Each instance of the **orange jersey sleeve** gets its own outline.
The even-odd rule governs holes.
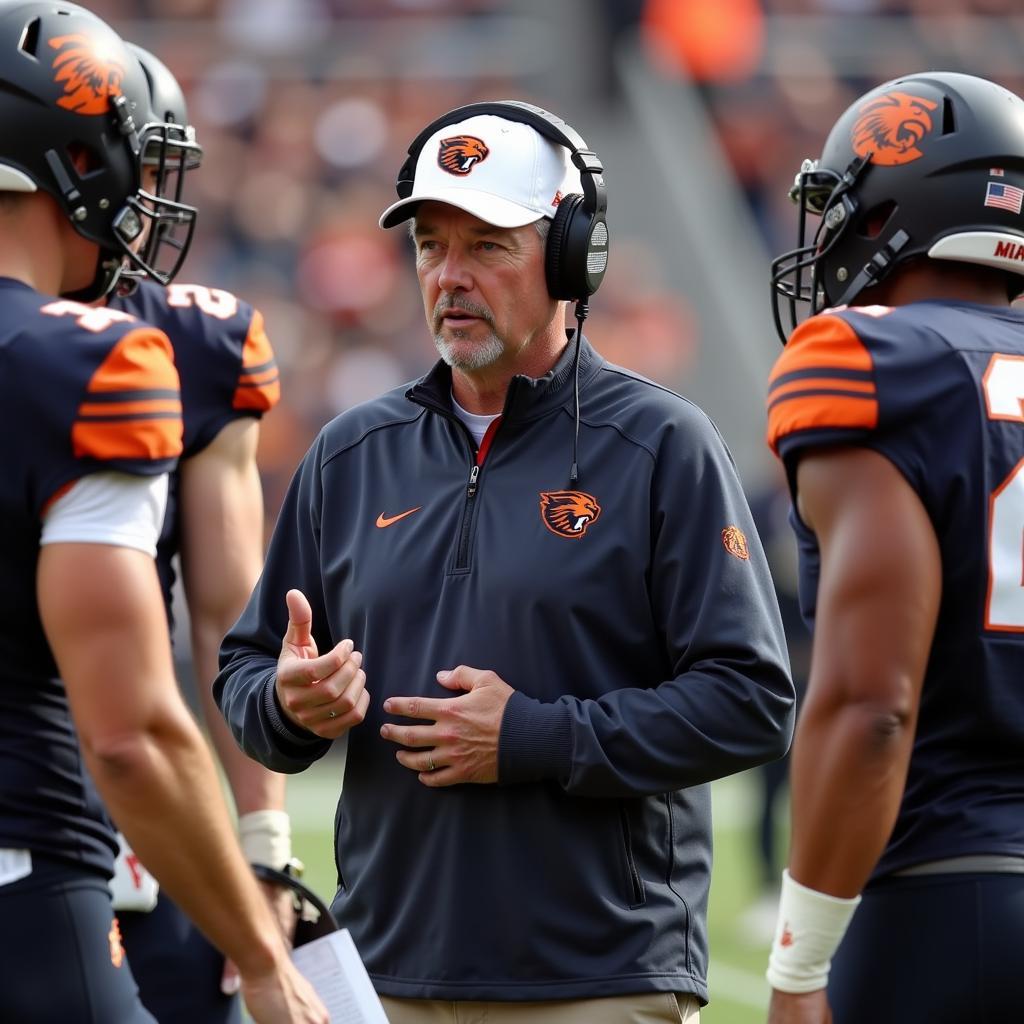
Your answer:
[[[777,454],[780,440],[789,434],[812,429],[875,429],[879,412],[873,362],[870,351],[848,322],[835,315],[823,314],[806,321],[797,328],[775,365],[769,379],[767,442]]]
[[[92,374],[72,428],[72,447],[75,456],[104,461],[158,461],[176,458],[182,451],[182,412],[178,377],[169,340],[161,331],[148,327],[139,327],[123,335]]]
[[[279,374],[273,351],[266,333],[262,314],[257,310],[253,314],[242,352],[242,367],[232,404],[234,409],[264,412],[276,405],[280,397],[280,385]]]

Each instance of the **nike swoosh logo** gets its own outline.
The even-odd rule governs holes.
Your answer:
[[[382,513],[378,515],[376,522],[377,528],[386,528],[420,510],[423,506],[416,507],[394,516],[388,517]]]

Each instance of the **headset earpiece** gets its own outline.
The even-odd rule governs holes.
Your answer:
[[[580,192],[563,196],[551,225],[548,236],[545,261],[545,273],[549,295],[558,300],[584,300],[596,291],[601,282],[607,265],[607,228],[603,215],[592,216],[586,209],[585,198]]]
[[[475,115],[489,114],[531,126],[546,139],[570,150],[572,162],[580,172],[582,193],[570,193],[561,200],[549,231],[545,256],[545,274],[549,293],[554,299],[586,301],[599,287],[607,267],[609,238],[606,217],[607,200],[601,162],[574,129],[546,110],[520,101],[510,100],[469,104],[450,111],[424,128],[408,148],[408,156],[398,174],[395,187],[400,199],[408,198],[413,192],[416,165],[422,148],[433,134],[448,125],[457,123]]]

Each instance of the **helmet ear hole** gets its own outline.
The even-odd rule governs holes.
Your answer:
[[[71,141],[66,148],[68,159],[80,178],[84,178],[94,172],[102,170],[103,162],[100,156],[93,147],[83,141]]]
[[[869,240],[877,238],[883,231],[897,208],[897,203],[893,200],[888,200],[875,206],[864,214],[860,219],[857,230],[859,235],[863,238]]]
[[[944,136],[954,133],[956,129],[954,106],[951,98],[947,94],[943,99],[943,115],[942,120],[941,135]]]
[[[24,54],[36,60],[39,40],[41,19],[37,17],[28,23],[23,32],[19,45],[19,50]]]

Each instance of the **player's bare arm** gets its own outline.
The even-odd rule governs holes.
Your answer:
[[[326,1021],[326,1017],[315,996],[290,965],[276,925],[235,842],[210,753],[181,698],[173,672],[162,598],[152,558],[142,551],[99,544],[63,543],[44,546],[39,557],[38,591],[41,616],[66,688],[87,765],[111,813],[122,824],[131,844],[169,892],[220,948],[238,964],[251,1013],[260,1021]]]
[[[285,777],[248,758],[237,746],[212,697],[212,682],[217,674],[219,643],[239,615],[258,578],[262,564],[264,519],[262,487],[256,461],[260,425],[257,419],[245,418],[229,422],[201,452],[181,462],[179,499],[182,524],[181,558],[183,582],[190,618],[192,655],[204,723],[230,787],[238,817],[254,827],[242,829],[243,851],[249,859],[278,869],[291,859],[290,827],[285,812]],[[295,925],[291,895],[279,887],[261,884],[285,933],[291,935]],[[225,966],[224,989],[237,990],[237,972],[230,960]]]
[[[246,418],[229,422],[205,449],[180,464],[180,503],[182,519],[182,575],[190,619],[193,660],[198,680],[204,720],[229,782],[238,814],[269,808],[284,809],[285,779],[281,774],[270,771],[245,756],[234,741],[212,698],[211,684],[218,671],[217,657],[221,639],[238,617],[257,580],[262,564],[264,523],[262,489],[255,460],[260,426],[256,419]]]
[[[941,589],[939,549],[934,531],[920,499],[889,460],[869,449],[843,449],[804,457],[798,469],[798,512],[819,538],[822,559],[816,618],[816,639],[807,699],[798,724],[793,752],[793,835],[789,871],[794,880],[809,889],[847,899],[860,894],[893,828],[905,784],[925,666],[935,626]],[[773,1024],[826,1021],[824,1000],[776,991],[769,1020]]]
[[[892,829],[905,781],[923,676],[936,619],[941,589],[939,552],[933,528],[923,505],[892,463],[867,448],[804,457],[798,470],[799,512],[819,537],[823,557],[816,618],[817,640],[808,695],[794,745],[794,831],[790,865],[792,875],[806,886],[842,897],[852,897],[862,889]]]

